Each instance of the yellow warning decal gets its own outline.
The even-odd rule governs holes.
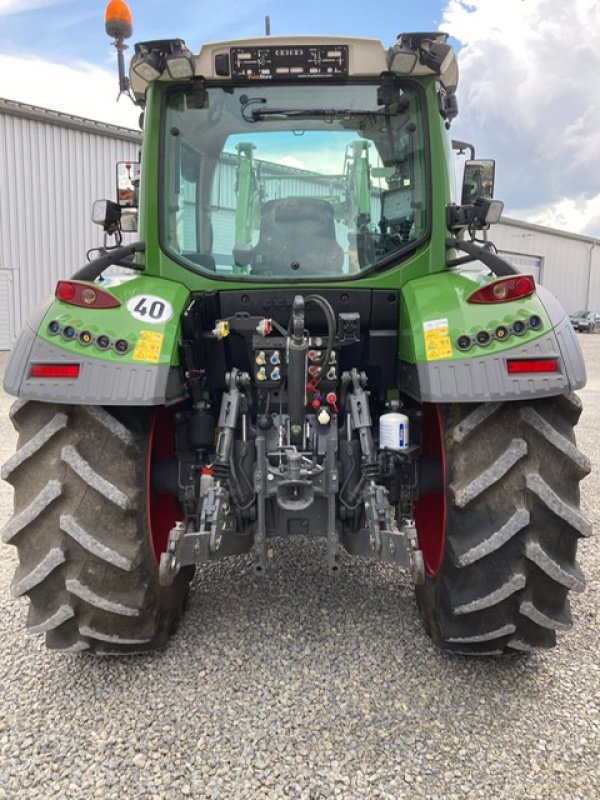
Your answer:
[[[451,341],[449,335],[449,327],[447,319],[439,319],[423,323],[424,336],[425,342],[425,352],[427,360],[436,360],[453,357]]]
[[[136,361],[143,361],[153,363],[159,362],[164,334],[152,331],[141,330],[140,334],[140,338],[137,343],[132,358]]]

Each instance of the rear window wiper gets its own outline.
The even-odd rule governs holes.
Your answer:
[[[278,116],[286,118],[311,116],[324,117],[347,116],[360,116],[385,115],[385,110],[333,109],[318,108],[312,109],[263,108],[254,108],[247,114],[247,108],[252,104],[268,102],[263,98],[254,98],[250,99],[245,99],[242,103],[241,114],[244,120],[251,123],[258,121],[265,116]]]

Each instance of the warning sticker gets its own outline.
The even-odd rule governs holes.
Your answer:
[[[159,362],[164,334],[152,331],[141,330],[140,334],[140,338],[137,343],[132,358],[136,361],[144,361],[152,363],[157,363]]]
[[[452,347],[449,335],[449,327],[447,319],[439,319],[423,323],[424,336],[425,342],[425,352],[427,360],[437,360],[447,358],[453,357]]]

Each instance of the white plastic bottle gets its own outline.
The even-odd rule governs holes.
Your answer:
[[[409,445],[409,420],[407,415],[397,412],[391,412],[381,415],[379,422],[379,442],[381,450],[385,448],[396,450],[405,450]]]

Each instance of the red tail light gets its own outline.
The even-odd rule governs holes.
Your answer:
[[[554,373],[558,372],[558,359],[507,359],[507,369],[510,374],[543,373]]]
[[[80,364],[34,364],[31,368],[31,377],[36,378],[63,378],[78,379],[80,372]]]
[[[519,275],[500,279],[493,282],[477,290],[467,298],[467,302],[483,304],[508,302],[519,299],[530,295],[535,292],[535,281],[533,277],[529,275]]]
[[[114,296],[94,285],[72,281],[59,281],[56,286],[55,293],[56,298],[66,303],[76,306],[94,308],[112,308],[119,307],[121,304]]]

